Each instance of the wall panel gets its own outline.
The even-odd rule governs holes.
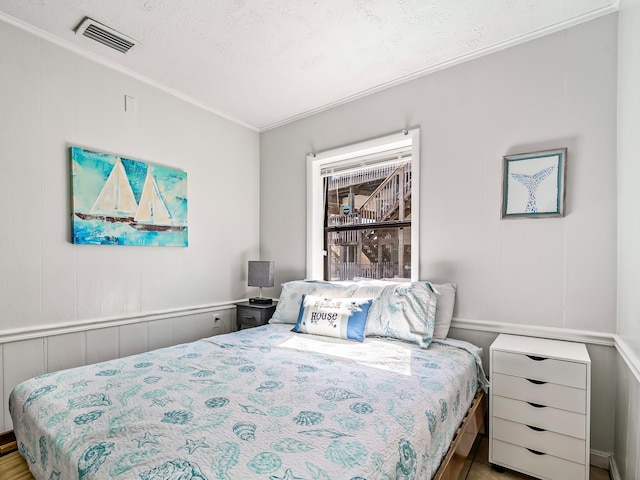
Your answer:
[[[105,328],[86,331],[87,357],[87,364],[97,363],[119,357],[119,331],[118,327]]]
[[[226,307],[213,307],[208,311],[196,314],[173,317],[166,313],[166,318],[114,326],[70,333],[53,334],[34,339],[10,341],[0,344],[0,397],[4,406],[0,411],[0,433],[11,429],[12,425],[8,411],[8,397],[13,388],[22,381],[44,373],[87,364],[98,363],[155,349],[229,332],[235,317],[235,307],[231,304]],[[213,316],[220,317],[220,322],[214,324]],[[204,307],[197,307],[198,312]]]
[[[4,431],[12,429],[12,423],[8,408],[8,397],[12,390],[21,382],[28,379],[45,373],[45,366],[44,345],[45,339],[41,338],[26,340],[4,344],[3,347],[3,373],[4,399],[3,403],[4,419]]]
[[[148,322],[140,323],[126,325],[119,326],[119,357],[124,357],[148,351]]]
[[[162,320],[152,321],[148,323],[148,349],[152,350],[169,346],[174,344],[173,335],[173,319],[164,319]]]
[[[84,332],[78,332],[74,333],[54,336],[46,338],[47,368],[47,372],[51,372],[81,366],[86,363],[86,336]]]
[[[173,320],[174,339],[176,343],[182,343],[194,341],[206,337],[212,336],[214,331],[214,322],[212,313],[206,313],[185,317],[178,318]]]

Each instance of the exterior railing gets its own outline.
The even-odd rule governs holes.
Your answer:
[[[353,185],[357,185],[387,177],[395,170],[396,166],[394,165],[384,165],[386,166],[373,167],[354,172],[347,175],[336,175],[329,177],[329,181],[328,188],[331,190],[347,187]]]
[[[386,262],[375,262],[371,263],[347,263],[331,264],[330,280],[351,280],[354,278],[367,278],[371,279],[392,278],[397,277],[398,267],[398,263]]]
[[[411,191],[411,161],[401,166],[393,168],[386,178],[370,196],[365,201],[356,212],[345,215],[343,214],[335,214],[329,215],[328,222],[328,226],[337,226],[354,225],[380,222],[386,220],[393,212],[404,204],[404,199],[410,195]],[[403,219],[401,215],[399,219]]]
[[[336,226],[355,225],[362,224],[371,223],[375,222],[375,219],[367,218],[362,216],[360,212],[358,213],[334,215],[330,215],[328,219],[328,226]]]
[[[400,195],[403,199],[405,192],[410,191],[411,183],[411,164],[410,162],[395,169],[393,173],[380,185],[360,207],[359,212],[363,217],[377,219],[374,221],[383,221],[397,208],[401,200]],[[407,182],[409,183],[407,191]]]

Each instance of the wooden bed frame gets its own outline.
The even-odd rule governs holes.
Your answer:
[[[484,403],[485,395],[481,390],[474,399],[467,413],[455,435],[447,453],[435,475],[432,480],[457,480],[478,434],[483,431],[484,423]]]

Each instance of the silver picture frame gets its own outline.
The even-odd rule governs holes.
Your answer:
[[[503,189],[501,219],[563,217],[564,213],[567,148],[560,148],[535,152],[510,155],[503,156]]]

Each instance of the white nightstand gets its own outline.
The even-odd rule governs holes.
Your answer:
[[[490,418],[489,459],[491,463],[543,479],[589,479],[590,439],[590,382],[591,362],[585,345],[579,343],[501,334],[490,347]]]

